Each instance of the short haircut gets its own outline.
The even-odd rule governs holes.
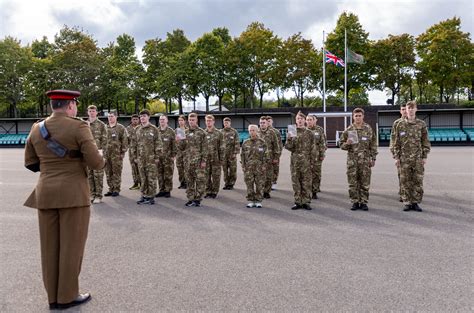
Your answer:
[[[65,108],[71,101],[75,101],[74,100],[56,99],[52,100],[50,100],[50,105],[52,109],[56,109]]]
[[[313,119],[311,120],[316,120],[317,118],[317,116],[312,114],[308,114],[307,117],[308,118]]]
[[[178,119],[184,119],[182,120],[186,121],[186,119],[185,115],[179,115]]]
[[[296,115],[297,116],[303,116],[301,117],[306,118],[306,116],[303,112],[299,111]]]
[[[408,108],[417,107],[417,105],[416,101],[409,101],[406,103],[406,107]]]
[[[261,115],[260,120],[265,120],[266,122],[267,118],[266,116],[262,116]]]
[[[250,129],[253,128],[257,130],[258,130],[258,126],[254,124],[250,124],[248,127],[248,131],[250,132]]]
[[[211,120],[215,120],[214,116],[209,114],[205,116],[206,121],[207,120],[210,119]]]
[[[400,108],[403,108],[407,106],[407,103],[401,103],[400,106]]]
[[[168,116],[165,114],[160,114],[159,118],[164,117],[167,119],[168,119]]]
[[[224,122],[229,121],[227,122],[231,122],[231,119],[229,117],[225,117],[223,120]]]
[[[112,114],[116,116],[118,115],[116,110],[111,110],[108,114],[110,114],[108,115]]]
[[[141,111],[140,110],[139,115],[146,115],[150,116],[150,111],[146,109],[145,109]]]
[[[188,120],[190,118],[197,118],[198,116],[198,114],[193,112],[194,113],[190,113],[188,116]]]
[[[130,117],[133,119],[134,118],[138,118],[140,117],[136,114],[134,114]]]
[[[268,120],[273,120],[273,118],[271,116],[267,115],[266,118]]]
[[[89,105],[87,108],[88,110],[91,109],[97,110],[97,107],[94,105]]]
[[[362,113],[363,116],[365,112],[364,111],[362,108],[355,108],[352,113],[353,115],[357,113]]]

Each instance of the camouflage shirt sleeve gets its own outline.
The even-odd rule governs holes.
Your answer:
[[[125,127],[122,127],[121,130],[122,134],[121,139],[121,153],[124,155],[127,151],[129,146],[129,142],[128,133]]]
[[[239,134],[237,130],[234,130],[234,142],[235,150],[234,152],[236,155],[239,154],[240,150],[240,139]]]
[[[421,132],[422,158],[422,159],[426,159],[429,152],[430,152],[431,146],[429,139],[428,132],[426,125],[424,122],[421,130],[422,134]]]
[[[346,129],[342,134],[339,140],[339,144],[341,149],[344,150],[349,150],[351,149],[351,145],[347,144],[348,136],[348,130],[350,129]]]

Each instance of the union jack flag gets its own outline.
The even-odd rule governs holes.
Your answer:
[[[327,50],[326,51],[325,53],[326,57],[326,63],[331,63],[337,66],[344,67],[345,67],[345,64],[343,59],[339,58],[338,57]]]

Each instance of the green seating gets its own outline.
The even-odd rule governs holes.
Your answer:
[[[22,145],[26,143],[26,139],[28,135],[29,134],[0,134],[0,145]]]
[[[467,141],[467,137],[465,133],[459,128],[430,128],[429,131],[429,135],[430,141],[441,142],[450,142]]]

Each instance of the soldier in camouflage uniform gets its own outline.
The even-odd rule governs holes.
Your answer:
[[[156,197],[164,197],[169,198],[173,185],[174,159],[176,155],[177,151],[176,142],[176,136],[174,130],[168,126],[168,120],[167,116],[163,115],[159,119],[160,126],[159,128],[160,136],[162,144],[162,152],[160,153],[159,162],[157,167],[158,171],[158,175],[159,191]]]
[[[325,153],[327,149],[326,138],[324,130],[321,126],[317,125],[317,117],[314,115],[307,115],[306,120],[307,128],[312,131],[315,138],[315,148],[314,153],[311,158],[312,189],[312,199],[318,199],[317,193],[320,192],[321,173],[322,167],[322,163],[325,157]]]
[[[293,210],[302,209],[310,210],[312,209],[309,204],[311,202],[312,184],[311,167],[311,157],[314,153],[315,147],[315,137],[312,132],[305,127],[306,116],[300,111],[296,116],[296,121],[297,133],[295,137],[288,136],[284,147],[291,152],[291,160],[290,167],[295,204],[291,209]]]
[[[140,177],[139,173],[138,164],[134,161],[138,159],[137,155],[132,155],[132,151],[136,152],[138,150],[136,149],[132,149],[131,145],[132,143],[137,141],[133,139],[136,135],[136,130],[140,123],[139,117],[137,114],[133,114],[131,118],[131,124],[126,128],[127,130],[129,141],[129,159],[132,171],[133,183],[133,185],[128,189],[133,190],[138,190],[140,187]]]
[[[259,121],[260,127],[258,134],[265,142],[267,146],[269,156],[270,156],[265,168],[266,168],[264,175],[265,175],[265,179],[263,191],[263,197],[266,199],[270,198],[270,194],[273,181],[274,177],[274,166],[278,166],[278,160],[281,153],[280,147],[278,143],[278,138],[275,132],[268,128],[268,122],[266,116],[262,116]]]
[[[188,200],[188,202],[184,205],[192,207],[197,207],[201,206],[202,197],[206,189],[206,178],[205,174],[206,164],[206,153],[207,145],[205,131],[198,126],[198,117],[196,113],[191,113],[188,117],[189,128],[186,131],[186,139],[181,139],[177,138],[178,142],[178,148],[183,151],[185,158],[185,168],[187,188],[186,193]]]
[[[210,115],[206,115],[205,119],[206,123],[206,130],[205,128],[207,146],[206,149],[206,182],[207,180],[206,189],[206,193],[205,198],[216,198],[217,194],[219,190],[221,175],[221,167],[223,162],[224,152],[224,145],[223,134],[214,126],[215,122],[214,116]]]
[[[178,172],[178,177],[180,184],[178,188],[179,189],[185,189],[187,188],[186,184],[185,175],[184,152],[179,149],[177,149],[176,161],[176,165]],[[187,128],[186,125],[186,119],[184,115],[180,115],[178,119],[178,124],[179,124],[178,128],[175,129],[175,133],[177,134],[177,129],[179,128],[181,129],[185,132]]]
[[[121,189],[121,178],[123,166],[123,159],[128,149],[128,135],[125,127],[119,123],[117,123],[117,115],[116,111],[109,111],[108,118],[109,123],[107,126],[107,145],[105,157],[106,161],[105,171],[109,190],[104,196],[110,196],[114,197],[118,196]]]
[[[224,145],[225,143],[224,151],[223,164],[222,166],[224,174],[224,190],[232,190],[237,178],[237,155],[240,151],[240,144],[239,135],[236,129],[231,127],[231,119],[227,117],[223,119],[224,127],[221,131],[223,135]]]
[[[254,207],[261,208],[262,206],[263,194],[262,194],[265,175],[265,167],[268,163],[269,156],[265,141],[262,138],[258,137],[258,125],[250,124],[248,129],[250,137],[243,142],[241,152],[241,162],[244,175],[244,179],[247,189],[247,194],[246,198],[249,202],[246,207],[250,208]]]
[[[160,137],[160,134],[156,126],[152,125],[149,121],[150,113],[147,109],[140,112],[140,121],[141,125],[137,128],[136,135],[136,144],[132,144],[133,149],[137,149],[137,151],[132,153],[138,157],[137,161],[139,168],[141,183],[141,197],[137,202],[137,204],[155,204],[154,198],[157,186],[157,165],[159,161],[159,157],[162,149]]]
[[[349,194],[352,204],[351,210],[361,210],[368,211],[368,206],[369,192],[371,173],[371,169],[375,164],[377,152],[377,142],[376,137],[370,126],[364,122],[364,110],[360,108],[356,108],[353,112],[354,123],[345,130],[341,136],[340,141],[340,148],[348,151],[347,162],[347,174],[349,186]],[[358,138],[356,142],[349,138],[349,131]]]
[[[105,149],[107,144],[107,132],[105,123],[104,123],[97,118],[97,107],[94,105],[90,105],[88,108],[88,119],[87,121],[89,125],[99,151],[100,149],[104,155],[106,153]],[[103,182],[104,170],[96,170],[88,169],[88,177],[89,181],[91,198],[91,202],[96,204],[101,203],[103,187]]]
[[[423,195],[423,186],[424,168],[427,156],[430,151],[431,147],[428,136],[426,124],[421,120],[416,118],[417,104],[413,101],[407,102],[407,118],[400,121],[394,130],[395,133],[393,143],[393,156],[396,161],[396,165],[400,168],[401,197],[404,204],[404,211],[414,211],[421,212],[422,210],[418,204],[422,201]]]
[[[283,145],[282,138],[281,134],[279,130],[273,127],[273,119],[271,116],[267,116],[268,127],[272,130],[274,131],[277,136],[280,153],[278,156],[278,160],[276,164],[274,164],[273,169],[273,173],[272,190],[275,190],[279,174],[280,161],[281,153],[283,150]]]
[[[401,105],[400,110],[401,117],[399,119],[395,120],[392,126],[392,128],[390,136],[390,140],[389,149],[393,156],[394,154],[394,149],[393,145],[395,136],[395,130],[398,123],[403,120],[406,119],[407,113],[406,109],[406,105],[405,103]],[[400,167],[397,167],[397,171],[399,182],[399,198],[400,196],[399,202],[403,202],[402,198],[401,197],[401,191],[400,172]]]

